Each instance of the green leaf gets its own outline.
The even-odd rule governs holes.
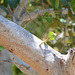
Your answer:
[[[68,4],[70,7],[71,9],[72,7],[70,2],[69,1]]]
[[[38,19],[38,21],[42,21],[42,17],[40,16],[36,19]]]
[[[16,7],[19,3],[20,0],[4,0],[4,5],[6,8],[8,4],[9,4],[11,8],[16,8]]]
[[[4,47],[0,45],[0,51],[6,48],[4,48]]]
[[[48,37],[52,37],[50,36],[54,35],[54,32],[50,31],[48,35]]]
[[[52,16],[51,15],[44,18],[48,21],[46,22],[50,22],[48,23],[52,22]]]
[[[50,37],[50,40],[55,40],[55,37],[51,36],[53,37]]]
[[[48,35],[50,41],[51,40],[55,40],[56,38],[56,36],[54,32],[52,31],[50,31]]]
[[[55,9],[58,9],[59,7],[59,0],[55,0]]]
[[[59,28],[56,28],[58,32],[62,32],[63,31]]]
[[[43,15],[46,16],[50,15],[49,14],[49,12],[47,12]]]
[[[68,0],[62,0],[63,5],[67,7],[68,5]]]

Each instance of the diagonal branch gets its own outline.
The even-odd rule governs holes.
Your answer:
[[[70,70],[70,68],[67,61],[68,61],[70,62],[70,65],[73,65],[70,60],[69,57],[70,59],[69,55],[72,56],[71,54],[72,54],[73,54],[73,59],[72,59],[75,64],[74,59],[75,61],[74,56],[75,58],[75,49],[72,50],[72,52],[70,52],[70,54],[66,55],[63,55],[56,51],[54,49],[47,45],[42,44],[41,47],[39,45],[44,41],[42,41],[38,38],[32,34],[16,24],[6,19],[1,16],[0,17],[0,45],[4,46],[7,50],[14,54],[27,63],[27,64],[41,75],[68,75],[70,74],[71,75],[72,71],[74,74],[75,70],[75,67],[73,66],[72,66]],[[67,74],[67,69],[69,72],[71,73]],[[67,68],[66,67],[67,65]]]

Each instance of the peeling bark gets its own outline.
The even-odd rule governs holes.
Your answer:
[[[4,47],[12,53],[16,55],[16,56],[20,58],[28,64],[32,68],[37,72],[40,74],[38,75],[75,75],[75,48],[71,49],[67,55],[63,55],[60,53],[54,50],[54,49],[47,45],[42,44],[41,47],[39,45],[44,41],[42,41],[38,38],[26,30],[14,23],[6,19],[1,16],[0,17],[0,45],[4,46]]]

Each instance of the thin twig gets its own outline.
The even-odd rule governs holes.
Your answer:
[[[25,13],[23,8],[27,6],[28,5],[28,1],[30,0],[20,0],[20,3],[15,10],[14,15],[15,17],[19,19],[19,18],[23,17],[24,12]]]
[[[9,4],[8,5],[8,11],[10,16],[13,22],[13,12]]]
[[[49,38],[46,39],[46,40],[42,42],[39,46],[41,47],[41,45],[47,42]]]
[[[64,33],[64,48],[66,45],[66,35],[68,31],[67,28],[70,18],[68,16],[68,19],[67,19],[65,28]]]

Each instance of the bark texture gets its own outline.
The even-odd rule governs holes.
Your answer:
[[[6,19],[1,16],[0,17],[0,45],[4,46],[4,47],[12,53],[16,55],[16,56],[20,58],[28,64],[32,68],[40,74],[38,75],[75,75],[75,48],[71,49],[70,50],[67,55],[63,55],[56,51],[54,49],[47,45],[41,44],[43,45],[39,46],[43,41],[42,41],[38,38],[26,30],[14,23]]]
[[[0,75],[12,75],[12,68],[11,63],[5,62],[0,62]],[[4,50],[0,51],[0,60],[10,60],[9,53],[7,50]]]

